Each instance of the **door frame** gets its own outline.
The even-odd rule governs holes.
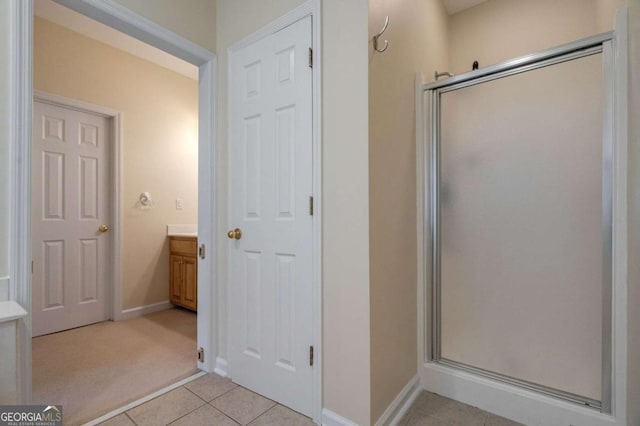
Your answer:
[[[552,56],[573,46],[578,47],[587,40],[612,39],[611,57],[605,57],[608,53],[603,51],[603,61],[611,64],[603,69],[606,91],[604,101],[610,112],[604,116],[604,129],[612,145],[612,232],[611,293],[609,306],[610,320],[603,325],[610,327],[611,345],[604,348],[605,356],[609,355],[611,374],[603,380],[610,393],[610,405],[602,407],[608,414],[506,383],[431,361],[433,327],[432,316],[433,296],[430,285],[433,268],[430,262],[434,255],[431,237],[434,225],[429,213],[434,195],[430,183],[432,172],[429,142],[435,116],[429,113],[431,108],[425,92],[430,88],[452,84],[496,72],[510,64],[519,66],[540,58],[533,54],[480,70],[470,72],[439,83],[428,83],[420,72],[415,79],[417,190],[417,243],[418,265],[417,273],[418,289],[418,367],[421,387],[521,422],[564,423],[591,425],[625,425],[627,413],[627,262],[627,176],[628,114],[627,110],[628,64],[628,34],[627,25],[628,13],[626,9],[618,12],[613,36],[599,35],[542,52]]]
[[[60,4],[199,67],[199,163],[198,217],[210,217],[209,221],[198,221],[199,243],[206,246],[206,258],[198,260],[199,274],[198,293],[199,313],[197,323],[197,344],[204,349],[205,359],[196,363],[200,369],[211,373],[219,348],[220,325],[218,318],[216,269],[217,265],[216,239],[217,199],[215,191],[217,180],[216,128],[215,124],[216,100],[217,56],[206,49],[131,11],[113,0],[54,0]],[[10,254],[9,299],[17,302],[28,312],[28,316],[18,322],[17,332],[18,386],[18,398],[21,403],[29,403],[31,399],[32,365],[31,346],[31,138],[33,87],[33,0],[10,0],[10,44],[12,59],[10,74],[10,129],[11,175],[10,192],[11,199],[9,248]]]
[[[314,212],[312,218],[312,303],[313,317],[312,322],[314,350],[314,366],[312,377],[313,419],[317,424],[321,424],[322,416],[322,236],[322,137],[321,129],[322,117],[322,65],[321,20],[322,0],[308,0],[260,29],[230,46],[227,51],[227,76],[231,75],[231,63],[229,59],[233,53],[283,29],[300,20],[309,16],[312,21],[312,101],[312,168]],[[227,102],[227,129],[231,128],[231,108]],[[229,322],[230,292],[227,291],[227,325]],[[231,80],[227,77],[227,100],[231,95]],[[233,366],[228,364],[228,375],[233,378]],[[230,339],[230,329],[227,338],[227,348],[231,348]],[[229,268],[224,281],[229,282]],[[230,143],[229,132],[227,132],[227,147]],[[230,203],[226,208],[229,215],[230,209]],[[229,178],[226,183],[231,184]],[[226,189],[229,194],[230,187]]]
[[[122,174],[121,168],[122,160],[121,141],[122,135],[121,131],[122,113],[113,109],[34,89],[33,94],[33,100],[45,104],[100,116],[108,119],[110,132],[109,161],[109,191],[107,195],[111,206],[109,210],[111,231],[109,237],[111,241],[109,266],[110,274],[105,281],[107,287],[108,300],[105,301],[109,319],[117,321],[122,319],[122,279],[121,270],[122,248],[122,214],[121,207],[122,203],[121,196]],[[33,163],[31,169],[33,173]]]

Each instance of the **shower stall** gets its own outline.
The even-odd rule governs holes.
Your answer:
[[[613,31],[428,84],[418,84],[418,104],[423,125],[418,136],[421,171],[419,182],[422,203],[419,220],[423,317],[422,378],[428,389],[473,403],[475,396],[465,397],[467,389],[501,391],[526,399],[598,416],[608,416],[614,411],[614,340],[615,184],[616,177],[615,108],[615,35]]]

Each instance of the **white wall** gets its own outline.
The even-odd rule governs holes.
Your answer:
[[[198,82],[154,64],[43,19],[36,16],[34,24],[34,89],[56,94],[109,108],[122,112],[122,227],[122,284],[123,310],[169,300],[169,250],[165,225],[197,223],[198,157]],[[154,203],[152,209],[142,209],[139,203],[139,194],[146,191],[151,193]],[[179,197],[183,199],[183,210],[176,210],[174,200]]]
[[[416,167],[414,74],[420,71],[431,77],[434,69],[445,70],[448,66],[448,16],[440,0],[369,0],[369,172],[370,257],[371,379],[371,422],[375,422],[403,388],[417,374],[417,245],[415,229],[416,217]],[[373,52],[371,39],[383,25],[386,15],[390,16],[390,25],[382,38],[389,40],[389,48],[382,54]]]
[[[362,425],[370,424],[369,320],[368,178],[367,103],[367,23],[368,9],[366,0],[328,0],[323,2],[323,69],[323,138],[322,142],[323,226],[323,385],[324,407]],[[227,50],[229,46],[300,4],[303,0],[283,0],[264,2],[245,0],[219,0],[217,14],[217,50],[219,57],[219,158],[220,230],[227,229],[225,193],[227,188],[225,160],[227,156],[226,141],[226,82]],[[221,241],[218,248],[220,254],[219,264],[220,301],[226,300],[224,285],[226,277],[226,241]],[[226,323],[226,309],[220,306],[220,321]],[[225,336],[221,336],[221,356],[225,356]]]

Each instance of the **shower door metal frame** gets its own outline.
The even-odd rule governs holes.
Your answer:
[[[607,414],[612,413],[612,341],[613,329],[612,312],[613,212],[613,151],[614,129],[613,110],[614,76],[613,31],[591,37],[450,78],[423,85],[422,89],[425,96],[423,107],[426,111],[425,146],[422,159],[425,169],[423,178],[424,198],[423,223],[425,256],[427,260],[423,271],[426,283],[426,306],[431,308],[426,320],[425,361],[431,362],[491,379],[592,408]],[[443,93],[593,55],[602,53],[603,73],[602,208],[603,269],[602,284],[603,295],[601,401],[596,400],[446,359],[441,357],[441,292],[440,269],[440,126],[440,98]]]

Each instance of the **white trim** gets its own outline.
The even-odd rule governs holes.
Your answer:
[[[323,221],[322,172],[322,70],[323,63],[322,48],[322,0],[311,0],[312,33],[313,65],[312,71],[313,85],[312,92],[313,102],[312,106],[313,114],[312,134],[313,142],[313,182],[314,204],[314,215],[312,236],[313,240],[313,324],[313,341],[315,345],[315,360],[313,376],[313,420],[317,423],[321,422],[323,402],[322,390],[323,386],[322,375],[323,366],[322,311],[323,290],[322,269],[322,225]]]
[[[0,278],[0,301],[5,301],[9,300],[9,294],[10,280],[8,276]]]
[[[612,413],[621,425],[627,424],[627,373],[628,369],[627,350],[627,294],[627,224],[628,218],[627,195],[627,180],[628,176],[627,155],[629,139],[628,134],[628,43],[629,36],[628,27],[628,7],[617,12],[614,45],[615,74],[613,86],[614,94],[613,181],[613,220],[612,305],[612,378]]]
[[[169,392],[201,377],[208,373],[201,371],[189,377],[161,389],[114,410],[104,415],[86,423],[82,426],[94,426],[102,423],[127,411],[132,409]]]
[[[198,194],[198,244],[205,247],[205,258],[198,257],[198,302],[197,335],[198,347],[204,350],[204,362],[197,361],[198,368],[211,372],[215,368],[214,361],[219,352],[219,336],[224,323],[219,320],[217,265],[217,244],[218,234],[217,223],[218,211],[217,178],[217,161],[216,134],[217,60],[215,56],[209,61],[199,66],[199,118],[198,173],[199,177]]]
[[[140,317],[151,313],[169,309],[170,309],[174,306],[169,300],[160,302],[141,306],[124,310],[121,311],[120,320],[127,320]]]
[[[32,366],[31,353],[31,215],[31,153],[32,85],[33,65],[32,61],[33,29],[33,7],[32,0],[12,0],[10,4],[11,13],[11,52],[12,64],[10,76],[11,97],[10,116],[10,149],[11,153],[10,172],[11,179],[10,230],[10,276],[9,299],[18,303],[30,314],[17,322],[17,332],[16,347],[18,363],[18,398],[21,403],[31,403],[31,370]]]
[[[227,377],[228,375],[228,365],[227,360],[217,356],[216,360],[216,364],[214,369],[214,373],[215,373],[222,377]]]
[[[39,102],[48,104],[60,107],[102,116],[106,118],[114,117],[121,114],[119,111],[106,107],[66,97],[60,95],[33,89],[33,99]]]
[[[415,122],[416,128],[415,132],[416,138],[416,197],[417,221],[416,225],[417,261],[417,319],[417,353],[418,369],[427,360],[426,345],[428,341],[426,307],[430,305],[427,300],[425,258],[426,260],[426,231],[424,226],[426,222],[425,195],[426,184],[425,180],[427,163],[426,158],[426,142],[425,127],[426,112],[424,107],[425,99],[423,88],[426,81],[422,72],[415,74]]]
[[[115,321],[122,320],[122,273],[121,269],[122,259],[122,223],[121,199],[122,189],[121,185],[122,179],[122,112],[113,109],[34,89],[33,96],[34,101],[81,112],[103,116],[109,120],[111,135],[109,157],[110,155],[109,167],[110,209],[109,214],[111,218],[109,225],[111,242],[110,265],[109,269],[110,275],[108,280],[109,292],[108,310],[110,318]]]
[[[606,415],[593,410],[504,383],[481,377],[438,364],[427,362],[429,334],[428,303],[429,296],[426,291],[426,252],[424,219],[424,181],[426,177],[425,150],[426,137],[424,130],[426,119],[422,104],[416,99],[417,124],[416,131],[418,176],[417,183],[423,190],[419,194],[417,215],[418,247],[418,270],[418,370],[423,388],[525,424],[536,424],[625,425],[627,414],[626,376],[627,372],[627,204],[627,178],[628,112],[627,108],[628,62],[627,54],[628,32],[627,26],[628,12],[625,8],[618,12],[614,39],[615,53],[614,102],[615,107],[614,126],[613,226],[612,333],[612,415]],[[416,95],[422,99],[423,92],[417,88]]]
[[[230,46],[228,50],[228,58],[237,51],[281,30],[306,17],[311,15],[312,25],[312,47],[313,51],[312,84],[312,122],[313,166],[313,186],[314,208],[312,238],[313,278],[313,340],[315,357],[312,382],[313,414],[312,419],[318,424],[324,417],[322,406],[322,278],[322,72],[322,27],[321,22],[322,0],[308,0],[299,6],[271,22],[262,28]],[[227,126],[231,129],[231,112],[229,109],[227,117]],[[227,76],[232,75],[230,59],[227,65]],[[227,348],[231,348],[230,339],[230,333],[227,333]],[[227,296],[227,315],[229,315],[229,295],[228,291]],[[234,367],[230,365],[227,371],[232,376]],[[228,96],[230,100],[230,84],[228,79],[227,84]]]
[[[387,408],[380,418],[376,421],[375,426],[394,426],[398,424],[422,390],[418,375],[416,375],[408,382]]]
[[[27,311],[20,305],[14,301],[0,301],[0,323],[2,323],[17,320],[28,316]]]
[[[326,409],[322,409],[322,420],[320,424],[324,426],[358,426],[358,424],[351,421],[325,408]]]
[[[308,16],[312,16],[319,11],[319,1],[315,0],[307,0],[304,3],[272,21],[260,29],[235,43],[228,48],[229,55],[250,45],[289,26],[294,23]]]

